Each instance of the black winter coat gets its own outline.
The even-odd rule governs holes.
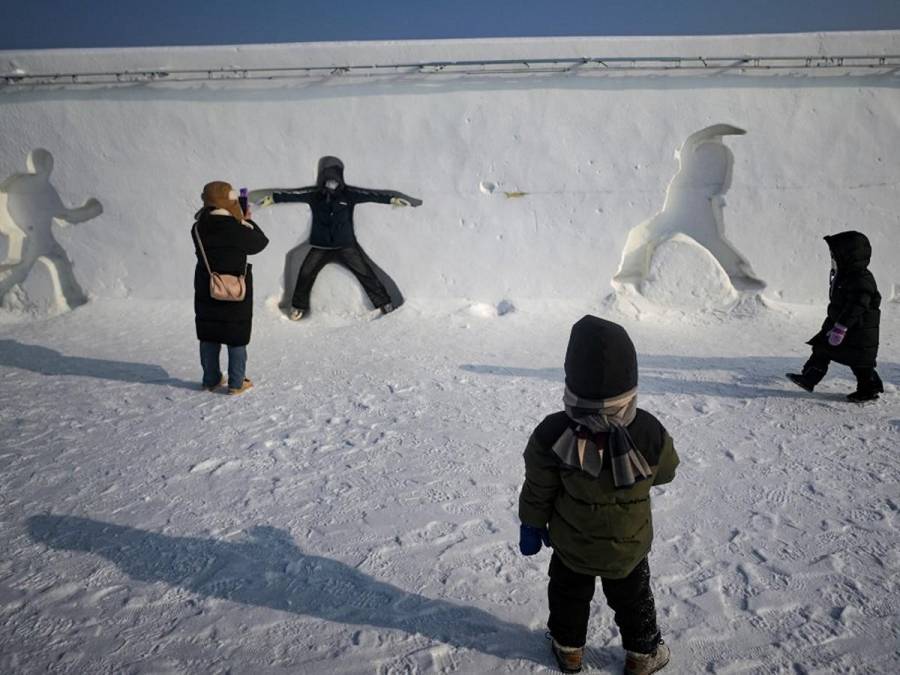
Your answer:
[[[252,265],[247,264],[247,256],[258,253],[266,247],[268,239],[253,221],[248,221],[253,227],[248,227],[229,215],[212,215],[209,208],[200,212],[196,226],[211,268],[215,272],[241,275],[246,264],[246,295],[243,301],[237,302],[214,300],[209,293],[209,275],[192,230],[197,261],[194,278],[194,300],[196,331],[198,340],[236,346],[247,345],[250,341],[252,321],[253,299]]]
[[[336,191],[330,191],[319,185],[300,188],[295,190],[274,192],[272,196],[275,203],[300,202],[308,204],[312,211],[312,223],[309,244],[315,248],[343,248],[353,246],[356,242],[353,217],[355,205],[363,203],[377,203],[388,204],[393,197],[400,197],[414,204],[420,201],[398,192],[390,190],[379,190],[342,185]]]
[[[853,367],[866,368],[875,367],[879,340],[880,310],[881,299],[874,277],[867,268],[871,257],[871,246],[866,236],[858,232],[850,231],[825,237],[837,266],[831,281],[827,316],[819,333],[808,341],[815,351],[838,363]],[[848,330],[841,344],[835,347],[828,344],[827,334],[836,323],[846,326]]]

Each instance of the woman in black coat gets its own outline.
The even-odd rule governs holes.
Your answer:
[[[210,392],[225,383],[219,364],[221,344],[227,345],[229,358],[227,383],[229,394],[236,394],[248,390],[253,384],[245,376],[247,355],[246,348],[251,336],[253,301],[252,265],[247,263],[247,256],[258,253],[266,247],[268,239],[255,223],[242,211],[234,189],[226,182],[217,181],[206,184],[202,193],[203,207],[196,215],[192,232],[197,260],[194,278],[194,298],[196,333],[200,343],[200,355],[203,372],[202,386]],[[235,275],[245,274],[246,294],[242,301],[225,301],[212,298],[210,292],[210,275],[203,256],[204,251],[212,272]]]
[[[857,379],[857,390],[847,396],[850,401],[858,402],[877,399],[883,391],[883,384],[875,369],[879,341],[880,307],[881,298],[874,277],[867,268],[871,258],[871,246],[866,236],[856,231],[848,231],[824,237],[831,251],[832,265],[827,316],[820,331],[808,341],[812,348],[812,354],[800,374],[788,373],[789,379],[808,391],[812,391],[825,375],[831,361],[849,366]]]

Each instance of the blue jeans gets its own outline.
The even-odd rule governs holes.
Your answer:
[[[207,387],[217,386],[222,378],[222,374],[219,361],[221,344],[213,342],[200,341],[200,358],[203,371],[203,385]],[[232,346],[227,346],[228,354],[228,388],[240,388],[245,377],[247,357],[246,346]]]

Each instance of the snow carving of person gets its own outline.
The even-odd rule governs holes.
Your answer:
[[[662,211],[652,219],[634,228],[629,232],[620,267],[613,280],[619,283],[637,285],[647,276],[655,249],[660,244],[679,234],[687,235],[707,250],[716,260],[727,274],[733,286],[739,290],[761,290],[765,285],[754,273],[749,263],[725,236],[723,211],[725,194],[730,187],[734,158],[732,153],[722,140],[724,135],[744,135],[745,130],[726,124],[715,124],[690,135],[677,154],[680,168],[670,183]]]
[[[300,268],[292,297],[289,319],[297,321],[309,311],[311,290],[320,271],[329,263],[337,263],[348,269],[360,283],[374,306],[386,315],[394,309],[389,293],[376,274],[371,261],[356,239],[353,218],[355,205],[366,203],[390,204],[396,207],[408,206],[419,207],[423,201],[396,191],[356,187],[344,183],[344,164],[338,157],[322,156],[318,163],[316,184],[295,189],[268,189],[250,191],[248,198],[263,207],[275,204],[298,202],[308,204],[312,212],[312,223],[309,243],[311,247]]]
[[[28,172],[12,175],[0,185],[0,195],[6,203],[0,215],[0,257],[0,301],[6,309],[25,309],[49,312],[64,311],[86,303],[86,296],[74,276],[73,265],[64,249],[54,236],[53,227],[54,220],[62,226],[84,222],[100,215],[103,209],[101,204],[96,198],[90,198],[80,207],[70,208],[64,205],[59,194],[50,181],[54,160],[50,152],[39,148],[31,152],[27,159]]]

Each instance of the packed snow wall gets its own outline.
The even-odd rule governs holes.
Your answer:
[[[862,230],[874,243],[873,270],[887,297],[900,279],[895,262],[900,258],[900,78],[891,58],[900,53],[900,32],[883,33],[659,39],[566,39],[332,44],[132,50],[0,52],[0,293],[5,310],[57,311],[102,297],[190,298],[194,260],[189,230],[203,184],[216,178],[252,188],[306,186],[314,181],[316,160],[325,153],[342,157],[349,184],[398,190],[425,200],[419,209],[364,204],[356,208],[357,236],[395,293],[422,302],[461,299],[502,308],[536,299],[600,300],[611,293],[637,293],[651,302],[726,305],[745,292],[793,301],[823,301],[830,261],[821,236],[846,229]],[[284,298],[309,234],[310,213],[304,205],[278,205],[253,214],[272,242],[253,262],[258,301]],[[362,292],[349,274],[332,266],[321,273],[312,304],[340,310],[361,305]]]

